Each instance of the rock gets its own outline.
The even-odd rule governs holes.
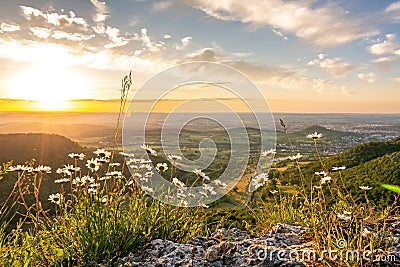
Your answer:
[[[219,229],[208,238],[199,236],[192,239],[185,243],[176,243],[171,241],[158,239],[153,241],[149,244],[149,248],[136,253],[132,253],[125,257],[118,259],[116,263],[109,266],[122,266],[175,267],[173,266],[190,267],[232,267],[253,266],[266,267],[271,266],[290,267],[315,266],[314,259],[308,260],[301,257],[305,251],[314,251],[315,244],[311,241],[302,238],[302,234],[308,230],[304,227],[285,224],[278,224],[269,232],[263,236],[250,236],[247,232],[234,228],[229,230],[225,229]],[[391,238],[396,241],[387,252],[398,261],[400,259],[400,252],[399,235],[396,230],[400,230],[400,224],[396,223],[389,227],[392,227]]]

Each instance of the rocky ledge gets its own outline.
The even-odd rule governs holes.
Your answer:
[[[157,239],[152,241],[148,248],[135,254],[132,253],[126,257],[117,260],[117,266],[137,266],[160,267],[180,266],[197,267],[210,266],[215,267],[230,266],[228,267],[241,266],[318,266],[319,257],[314,250],[315,245],[309,240],[302,237],[307,229],[300,226],[295,226],[284,224],[279,224],[265,235],[260,237],[249,235],[248,233],[235,228],[230,230],[222,229],[217,230],[214,234],[207,238],[198,236],[185,243],[176,243],[166,240]],[[396,266],[400,259],[400,245],[397,240],[400,238],[400,228],[397,222],[392,228],[392,235],[387,239],[397,241],[389,249],[387,253],[379,258],[381,265],[375,266]],[[342,244],[343,249],[330,254],[327,252],[325,257],[335,257],[341,261],[352,260],[348,257],[369,257],[363,252],[358,252],[344,253],[346,244]],[[371,257],[370,261],[375,261],[379,259]]]

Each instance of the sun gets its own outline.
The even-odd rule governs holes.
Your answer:
[[[22,71],[12,78],[12,82],[10,84],[10,92],[13,98],[27,100],[34,102],[35,109],[46,111],[58,111],[72,109],[69,100],[78,99],[89,98],[91,97],[89,83],[88,79],[82,74],[69,68],[47,65],[45,66],[40,66]]]

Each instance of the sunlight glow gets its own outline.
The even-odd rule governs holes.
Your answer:
[[[38,67],[23,71],[16,75],[12,80],[9,87],[9,92],[14,98],[37,101],[36,105],[36,109],[41,110],[65,110],[69,109],[68,100],[87,98],[92,97],[90,93],[88,79],[83,75],[75,71],[61,67],[46,65],[38,66]]]

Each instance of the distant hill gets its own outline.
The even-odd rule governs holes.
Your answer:
[[[343,178],[348,189],[358,196],[362,193],[358,187],[361,185],[370,185],[377,189],[370,192],[371,199],[378,203],[383,203],[387,201],[393,200],[394,193],[378,188],[380,183],[400,184],[400,137],[393,140],[386,142],[370,142],[359,145],[349,149],[340,154],[334,155],[323,160],[325,167],[330,171],[335,166],[346,166],[346,170],[343,171]],[[300,182],[298,171],[293,166],[282,172],[278,175],[284,183],[299,184]],[[319,178],[313,173],[323,170],[321,163],[317,161],[306,165],[302,165],[302,172],[307,179],[313,178],[316,182]]]
[[[88,159],[94,157],[93,149],[83,148],[77,143],[63,136],[52,134],[0,134],[0,164],[4,162],[13,161],[13,165],[29,163],[32,159],[35,159],[35,166],[40,165],[46,165],[52,168],[52,174],[43,174],[43,180],[40,193],[40,197],[43,203],[46,208],[50,207],[50,203],[47,201],[48,195],[58,192],[60,188],[53,181],[60,176],[56,172],[57,168],[61,167],[66,164],[73,164],[74,160],[68,157],[68,153],[82,153],[86,154]],[[11,172],[4,175],[4,178],[0,182],[0,202],[4,201],[10,192],[17,178],[17,173]]]
[[[113,138],[115,132],[115,128],[110,126],[93,124],[69,123],[63,123],[61,120],[61,123],[49,122],[11,122],[0,124],[0,134],[21,133],[37,133],[56,134],[64,136],[77,141],[84,144],[98,143],[102,141],[103,142],[111,142]]]
[[[0,134],[0,162],[7,162],[13,160],[15,164],[23,164],[28,161],[35,159],[38,164],[50,165],[61,164],[66,164],[67,156],[69,153],[73,153],[84,150],[79,144],[65,137],[54,134],[32,133],[28,134]]]
[[[318,133],[322,133],[325,138],[334,139],[341,138],[347,136],[362,136],[361,134],[357,133],[350,132],[346,132],[329,129],[319,125],[313,125],[301,130],[294,133],[299,134],[305,136],[311,133],[318,132]]]

